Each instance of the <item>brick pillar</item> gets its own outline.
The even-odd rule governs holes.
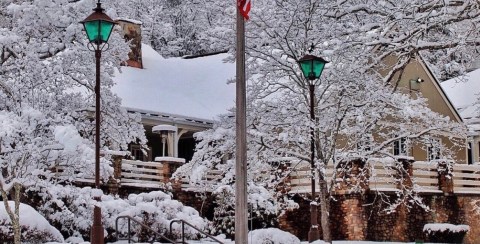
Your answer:
[[[393,226],[392,233],[392,241],[408,241],[408,209],[404,204],[400,204],[396,210],[397,217],[395,221],[395,225]],[[412,179],[413,175],[413,166],[414,160],[406,158],[397,158],[400,167],[397,171],[397,178],[399,179],[397,187],[402,190],[403,187],[410,189],[413,187],[413,183]]]
[[[163,183],[170,183],[171,181],[170,179],[175,171],[179,167],[184,163],[180,162],[164,161],[158,161],[163,164],[162,165],[161,171],[161,175],[163,175]]]
[[[367,226],[367,221],[364,210],[363,203],[362,199],[360,194],[352,194],[345,199],[342,203],[342,209],[345,213],[345,219],[344,223],[343,228],[345,228],[345,234],[346,240],[366,240]]]
[[[336,178],[339,179],[337,184],[337,180],[333,181],[336,183],[333,194],[338,195],[348,194],[355,193],[365,193],[368,189],[368,183],[367,181],[368,177],[368,173],[365,169],[365,163],[367,162],[362,159],[356,159],[349,161],[343,161],[339,163],[336,168]]]
[[[397,218],[395,219],[395,223],[392,230],[391,241],[399,241],[404,242],[409,241],[408,238],[408,212],[407,207],[403,204],[402,204],[398,206],[396,210]]]
[[[122,164],[123,156],[112,156],[114,172],[113,171],[113,176],[114,178],[119,180],[121,179],[122,171]]]
[[[120,185],[119,183],[121,179],[122,167],[122,162],[123,156],[119,156],[115,155],[112,158],[114,171],[113,173],[113,177],[110,177],[107,183],[107,188],[109,193],[112,194],[118,194]]]
[[[119,193],[119,180],[115,179],[112,177],[110,177],[107,183],[107,189],[109,194],[116,195]]]
[[[443,161],[438,163],[437,167],[438,175],[438,181],[440,190],[442,190],[445,195],[449,195],[453,194],[453,179],[452,175],[453,171],[453,167],[452,162],[447,161]]]
[[[142,53],[141,42],[142,44],[141,22],[137,21],[122,19],[116,20],[122,29],[124,36],[125,40],[130,41],[131,50],[128,55],[129,59],[125,62],[127,66],[138,68],[143,68]]]
[[[413,165],[414,160],[410,159],[400,158],[398,159],[397,159],[403,170],[397,170],[398,178],[402,180],[398,182],[398,188],[402,189],[401,188],[400,186],[402,185],[410,189],[413,187],[412,177],[413,177]]]
[[[333,231],[346,240],[366,240],[367,226],[367,221],[364,210],[362,194],[368,191],[368,184],[366,180],[368,177],[368,173],[364,168],[366,161],[360,159],[356,159],[350,161],[340,162],[337,167],[337,179],[341,179],[335,190],[334,194],[339,198],[337,203],[331,202],[331,204],[340,204],[339,212],[330,218],[334,225],[339,224],[343,227]]]

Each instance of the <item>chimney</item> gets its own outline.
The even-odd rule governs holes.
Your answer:
[[[125,40],[130,41],[131,50],[128,55],[129,59],[123,64],[127,66],[143,69],[141,42],[142,44],[141,28],[142,22],[128,19],[118,19],[117,22],[122,29],[124,36]]]

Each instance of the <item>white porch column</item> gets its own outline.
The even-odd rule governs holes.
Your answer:
[[[178,131],[175,135],[174,147],[175,149],[174,153],[174,157],[178,158],[178,145],[180,137],[187,132],[189,131],[185,129],[180,129],[180,131]]]

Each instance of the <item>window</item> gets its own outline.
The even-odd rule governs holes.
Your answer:
[[[393,154],[395,155],[408,156],[408,152],[407,139],[405,138],[401,138],[395,141],[394,140],[393,147]]]
[[[427,141],[427,159],[430,160],[440,159],[441,153],[441,144],[440,139],[436,138],[428,138]]]
[[[469,142],[468,145],[467,151],[468,149],[467,156],[468,164],[472,164],[474,163],[473,160],[473,155],[472,142]]]

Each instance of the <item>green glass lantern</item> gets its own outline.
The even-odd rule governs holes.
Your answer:
[[[325,64],[329,62],[323,59],[323,58],[312,55],[306,55],[299,60],[298,59],[298,63],[306,79],[310,80],[314,80],[318,79],[321,75],[325,66]]]
[[[103,12],[104,10],[101,5],[98,1],[97,6],[94,10],[95,11],[84,20],[80,22],[84,25],[84,28],[87,34],[87,36],[90,42],[99,45],[103,43],[107,43],[108,41],[114,26],[116,23],[107,15]]]

